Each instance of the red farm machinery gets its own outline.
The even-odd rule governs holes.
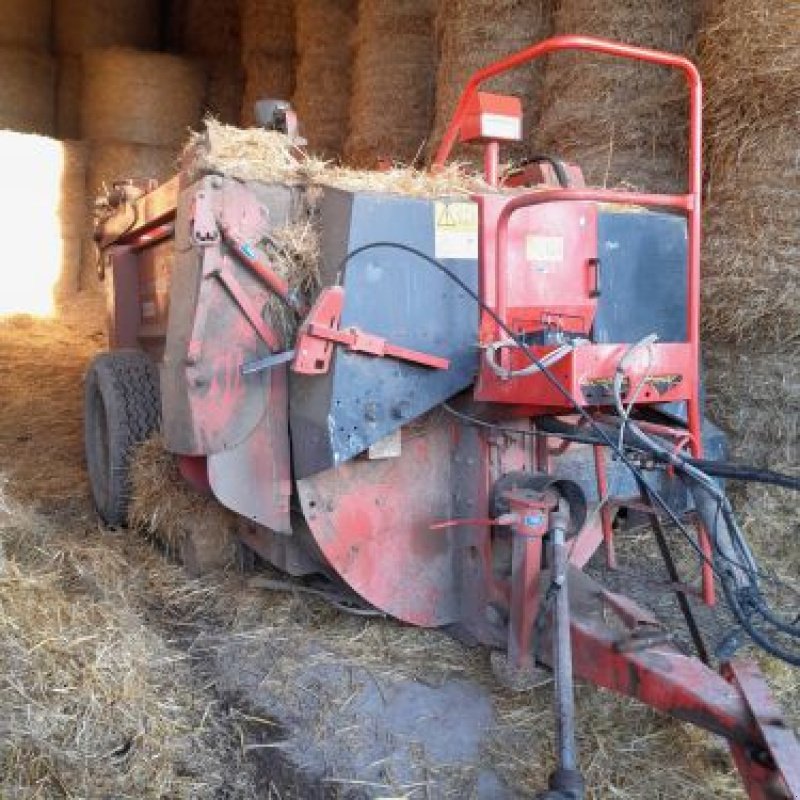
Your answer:
[[[725,459],[725,438],[703,418],[699,350],[702,86],[695,66],[683,57],[582,36],[562,36],[536,44],[476,73],[466,87],[431,168],[442,168],[457,141],[483,145],[485,189],[470,197],[423,198],[321,186],[314,211],[320,234],[321,289],[310,297],[291,291],[271,266],[271,232],[310,213],[304,187],[183,172],[161,186],[114,186],[96,230],[108,290],[110,350],[93,361],[86,380],[86,453],[96,505],[107,523],[124,524],[130,449],[158,428],[187,481],[238,514],[240,544],[292,576],[325,575],[348,586],[363,602],[408,624],[444,628],[496,651],[498,669],[515,682],[546,666],[555,676],[558,761],[547,796],[583,797],[574,737],[573,676],[626,695],[726,738],[750,798],[800,798],[800,749],[754,664],[729,654],[711,661],[688,600],[714,605],[718,586],[739,628],[774,655],[799,663],[790,641],[800,632],[797,619],[772,611],[760,587],[760,571],[732,512],[720,479],[738,474]],[[578,167],[550,156],[534,157],[511,177],[501,175],[499,147],[522,138],[520,101],[479,91],[486,80],[548,54],[566,50],[590,51],[676,70],[686,78],[690,101],[688,191],[660,194],[587,188]],[[671,641],[651,612],[594,580],[582,569],[598,549],[613,568],[619,512],[650,522],[697,651],[690,656]],[[690,543],[702,568],[698,585],[682,584],[666,532]],[[296,318],[296,332],[289,341],[274,317],[278,305]],[[291,135],[292,112],[278,103],[273,109]]]

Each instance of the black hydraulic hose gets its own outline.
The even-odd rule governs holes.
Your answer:
[[[800,477],[785,474],[766,469],[762,469],[734,462],[727,462],[685,457],[686,461],[709,475],[736,481],[761,483],[789,489],[795,491],[800,491]]]
[[[695,458],[683,455],[683,461],[709,475],[734,481],[759,483],[777,486],[795,491],[800,491],[800,477],[738,463]],[[590,430],[554,417],[544,417],[537,420],[537,427],[542,431],[586,444],[606,446],[606,442]],[[641,450],[641,443],[626,428],[625,442]]]

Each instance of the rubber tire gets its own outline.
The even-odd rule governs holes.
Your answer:
[[[98,355],[92,360],[86,375],[84,389],[84,436],[85,452],[93,499],[98,512],[107,525],[116,527],[126,525],[130,495],[130,459],[135,447],[160,428],[160,393],[157,367],[144,352],[133,350],[123,350]]]

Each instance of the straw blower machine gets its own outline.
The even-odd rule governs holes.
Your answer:
[[[797,488],[796,479],[727,463],[724,437],[703,418],[699,361],[702,85],[694,65],[682,57],[582,36],[562,36],[533,45],[476,73],[467,84],[431,168],[441,169],[457,141],[484,147],[483,188],[471,196],[426,198],[319,186],[313,212],[320,238],[321,287],[310,296],[291,290],[273,267],[274,231],[310,214],[306,188],[188,171],[159,186],[116,185],[95,230],[108,288],[110,349],[92,362],[86,380],[86,447],[93,493],[100,514],[109,524],[124,524],[131,448],[158,428],[188,482],[238,514],[240,545],[293,576],[326,575],[371,607],[413,625],[439,627],[493,650],[497,674],[520,685],[544,668],[554,673],[558,760],[546,796],[578,799],[584,794],[575,742],[574,677],[620,692],[726,738],[750,798],[800,797],[800,747],[753,663],[733,655],[741,638],[797,665],[798,615],[773,609],[760,570],[724,493],[723,478],[759,480]],[[586,188],[580,168],[551,155],[531,158],[511,173],[500,170],[500,146],[522,139],[520,100],[479,90],[486,80],[552,52],[586,50],[680,71],[688,83],[690,103],[688,191],[676,195]],[[615,567],[615,533],[631,522],[649,522],[689,632],[692,655],[648,609],[594,581],[584,569],[593,556]],[[718,589],[734,632],[711,654],[694,613],[699,604],[714,605]],[[683,580],[670,547],[675,538],[691,546],[699,566],[697,580]],[[266,104],[269,124],[296,138],[295,118],[286,103]],[[276,320],[288,313],[296,321],[291,337]]]

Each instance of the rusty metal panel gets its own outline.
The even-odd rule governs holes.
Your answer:
[[[330,564],[355,591],[378,608],[409,623],[430,627],[459,622],[461,617],[458,572],[459,529],[431,530],[430,525],[454,517],[453,476],[454,436],[452,426],[432,421],[422,429],[404,428],[400,457],[376,460],[360,457],[341,466],[298,481],[298,491],[303,512],[318,546]]]
[[[268,409],[268,380],[263,374],[241,375],[241,365],[271,352],[229,288],[234,283],[257,314],[262,314],[270,293],[257,278],[231,258],[215,228],[220,220],[245,241],[256,239],[271,226],[285,226],[296,209],[295,192],[288,187],[248,185],[209,175],[180,194],[175,233],[176,258],[171,289],[166,348],[161,373],[164,438],[169,451],[189,455],[209,455],[237,448],[252,434]],[[203,238],[192,234],[197,226],[203,226]],[[223,274],[231,280],[221,280]]]

